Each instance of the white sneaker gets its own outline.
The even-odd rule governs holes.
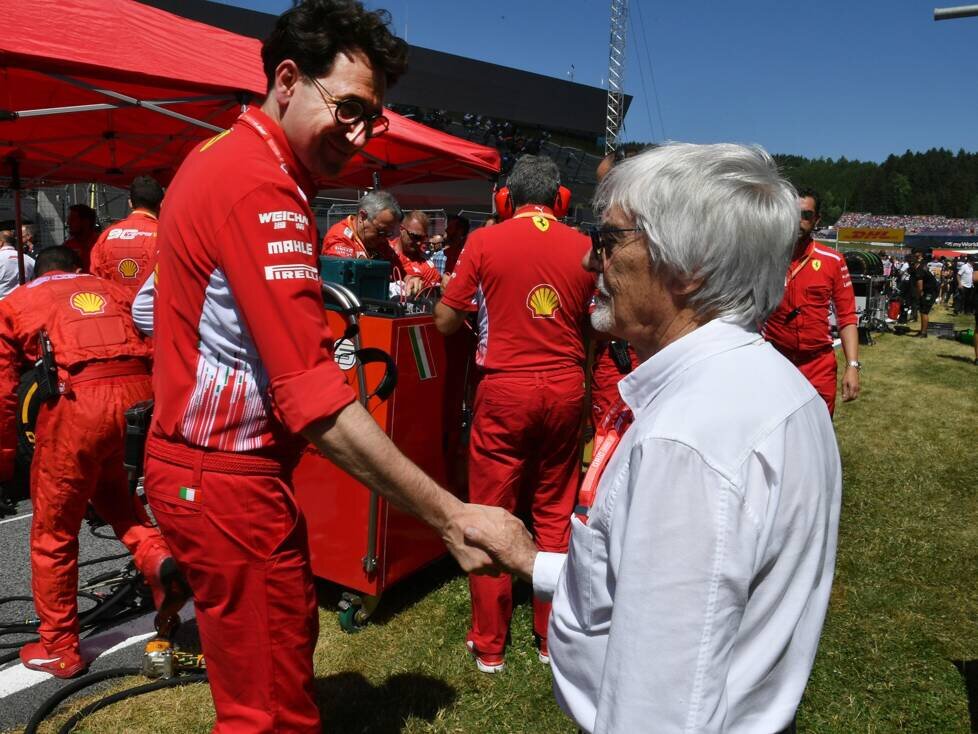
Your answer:
[[[503,672],[506,666],[503,656],[491,656],[481,655],[476,652],[472,641],[466,640],[466,646],[470,654],[474,657],[478,670],[483,673],[492,674]]]

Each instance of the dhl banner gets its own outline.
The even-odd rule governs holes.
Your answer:
[[[861,228],[843,227],[838,229],[838,233],[837,237],[838,241],[859,242],[903,243],[904,239],[905,230],[901,228],[869,227]]]

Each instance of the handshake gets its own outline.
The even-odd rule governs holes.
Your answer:
[[[526,580],[532,580],[533,568],[538,549],[523,522],[502,508],[471,504],[460,504],[441,532],[444,542],[463,570],[469,573],[496,575],[500,572],[507,572]]]

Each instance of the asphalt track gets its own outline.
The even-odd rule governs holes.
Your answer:
[[[0,732],[24,726],[41,703],[66,683],[45,673],[27,670],[17,661],[0,667]],[[29,499],[17,503],[17,513],[0,519],[0,599],[12,596],[30,596],[29,536],[31,520]],[[143,644],[153,632],[153,613],[148,613],[82,640],[82,654],[92,660],[90,672],[123,666],[140,666]],[[122,553],[125,549],[117,540],[97,538],[84,523],[79,539],[79,559],[83,561]],[[15,622],[27,616],[33,616],[32,604],[13,603],[0,606],[0,622]],[[127,562],[126,557],[80,568],[81,583],[101,573],[122,568]],[[185,622],[180,631],[178,642],[183,647],[192,647],[196,633],[194,624],[187,619],[192,616],[192,606],[186,606],[181,615]],[[14,642],[21,638],[5,635],[0,642]],[[98,529],[101,534],[112,535],[108,526]],[[1,654],[10,650],[0,650]]]

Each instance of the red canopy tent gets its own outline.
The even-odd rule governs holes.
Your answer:
[[[264,96],[265,86],[258,41],[176,16],[131,0],[61,0],[57,3],[10,0],[4,3],[3,19],[8,32],[0,35],[0,158],[17,160],[22,181],[31,185],[89,181],[127,185],[133,176],[146,172],[167,181],[193,143],[229,125],[245,102]],[[494,150],[434,130],[389,111],[390,131],[369,143],[336,180],[323,182],[325,186],[371,186],[374,172],[380,170],[385,187],[402,183],[490,177],[499,171],[499,154]]]

